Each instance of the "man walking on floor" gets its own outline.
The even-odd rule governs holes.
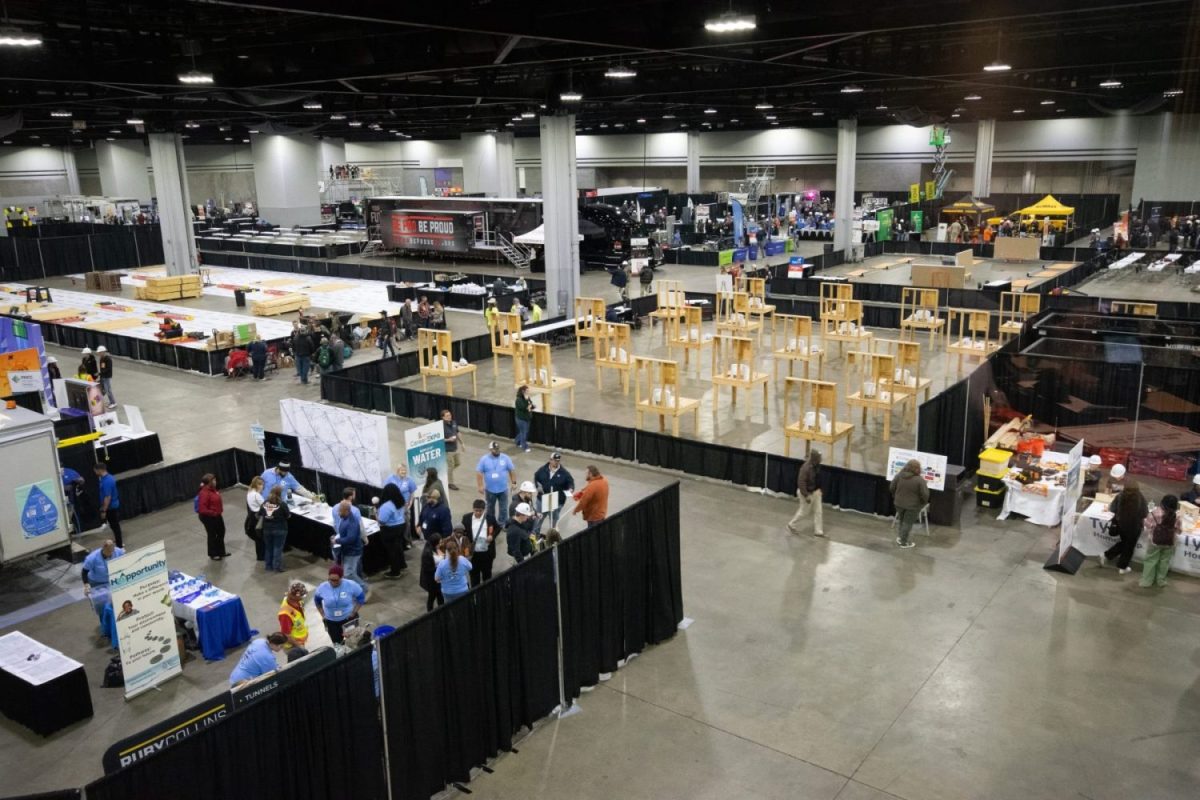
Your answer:
[[[98,490],[99,514],[102,522],[107,524],[112,533],[115,544],[118,548],[123,548],[123,539],[120,520],[120,500],[116,479],[108,471],[106,463],[102,461],[93,465],[99,484]]]
[[[797,478],[797,493],[799,497],[799,507],[787,526],[790,532],[796,535],[799,531],[799,523],[805,516],[812,515],[813,535],[824,536],[823,526],[822,491],[819,485],[819,472],[821,464],[821,453],[814,449],[800,469]]]
[[[452,412],[448,409],[444,409],[441,415],[446,453],[446,458],[448,482],[447,487],[451,490],[457,491],[459,487],[454,483],[454,475],[455,469],[460,463],[460,450],[461,440],[458,423],[454,420]]]

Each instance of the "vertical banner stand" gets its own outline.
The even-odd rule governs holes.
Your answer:
[[[580,712],[582,708],[578,703],[574,702],[568,708],[565,693],[565,686],[563,644],[563,614],[561,598],[559,559],[558,551],[555,547],[552,551],[552,558],[556,598],[558,635],[557,640],[557,657],[559,698],[558,719],[562,719]]]

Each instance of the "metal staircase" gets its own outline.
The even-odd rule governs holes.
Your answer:
[[[534,252],[532,248],[515,242],[503,233],[498,233],[494,231],[477,231],[474,247],[481,250],[492,250],[500,252],[516,269],[528,269],[534,257]]]
[[[746,167],[745,191],[747,192],[747,206],[752,208],[756,206],[761,196],[765,193],[769,193],[770,183],[775,179],[776,169],[774,165],[755,165]]]

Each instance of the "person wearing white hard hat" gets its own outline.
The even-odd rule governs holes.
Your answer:
[[[1200,473],[1192,476],[1192,482],[1190,488],[1181,494],[1179,500],[1200,506]]]
[[[532,523],[533,510],[528,503],[520,503],[514,509],[513,515],[508,521],[506,528],[506,534],[507,552],[513,559],[515,563],[519,564],[526,558],[532,555],[533,549],[530,537],[532,530]]]
[[[56,358],[52,356],[48,356],[46,359],[46,369],[49,376],[50,380],[57,380],[62,378],[61,372]]]
[[[99,370],[96,359],[91,348],[85,347],[81,353],[82,358],[80,367],[78,371],[78,375],[81,379],[96,382],[99,378]]]
[[[526,480],[520,484],[512,499],[509,509],[509,517],[514,516],[517,505],[527,504],[532,511],[530,529],[536,532],[539,526],[539,515],[536,510],[536,485],[531,481]]]
[[[1082,464],[1084,470],[1083,481],[1082,496],[1094,498],[1099,488],[1103,476],[1102,461],[1100,455],[1094,455],[1089,458],[1083,459]]]
[[[113,367],[113,363],[106,347],[102,345],[96,349],[96,353],[98,361],[98,374],[102,392],[108,398],[108,408],[115,408],[117,404],[112,388]]]
[[[1115,496],[1121,492],[1125,485],[1126,467],[1122,464],[1113,464],[1110,470],[1108,479],[1104,484],[1105,493]]]

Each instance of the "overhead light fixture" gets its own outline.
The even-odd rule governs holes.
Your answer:
[[[108,142],[112,142],[115,141],[115,138],[111,137],[106,137],[106,141]]]
[[[739,122],[740,120],[736,118],[732,118],[728,120],[729,123],[734,124]]]
[[[511,121],[516,122],[520,122],[522,118],[519,114],[518,116],[515,116],[511,117]]]
[[[709,115],[713,115],[718,113],[717,109],[710,107],[704,109],[703,113]]]
[[[858,85],[851,84],[843,87],[840,91],[841,93],[846,94],[859,93],[863,92],[863,87]]]
[[[773,109],[773,105],[769,103],[764,101],[756,104],[755,109],[758,110],[768,110]]]
[[[200,127],[199,123],[189,121],[189,122],[185,123],[185,127],[189,129],[196,129]]]
[[[951,116],[953,118],[960,118],[962,114],[958,113],[952,113]]]
[[[318,101],[307,101],[303,103],[303,108],[306,110],[321,110],[323,107],[322,103]]]
[[[773,121],[777,119],[777,115],[765,115],[765,119],[769,121]]]
[[[1163,96],[1168,98],[1173,97],[1181,96],[1183,94],[1183,90],[1178,88],[1174,88],[1163,91]]]
[[[875,107],[876,110],[887,110],[889,107],[885,104],[880,104]]]
[[[203,72],[194,69],[185,73],[177,74],[178,81],[185,84],[212,84],[214,79],[212,74]]]
[[[49,143],[43,143],[42,146],[45,147],[49,147],[52,145]]]
[[[1099,88],[1112,89],[1119,88],[1124,85],[1121,81],[1114,78],[1110,78],[1099,83]]]
[[[38,140],[41,138],[40,135],[34,134],[30,136],[31,141],[32,140]]]
[[[227,125],[220,125],[219,127],[219,131],[223,132],[227,132],[231,131],[231,126]]]
[[[257,129],[249,129],[248,132],[250,134],[258,134],[261,132]]]
[[[13,143],[12,140],[3,140],[1,143],[5,145],[10,145]]]
[[[1045,99],[1040,101],[1040,105],[1046,106],[1053,105],[1057,102],[1052,99]]]
[[[973,93],[964,97],[964,100],[969,101],[977,101],[983,98],[978,94]]]
[[[1067,110],[1064,108],[1060,107],[1055,109],[1057,114],[1058,113],[1063,113]]]
[[[110,129],[108,132],[112,134],[120,134],[122,131],[119,129]]]
[[[68,118],[72,117],[72,112],[67,110],[55,110],[50,112],[50,116],[53,118]]]
[[[819,117],[824,116],[825,112],[823,111],[817,110],[812,112],[812,116],[817,117]]]
[[[622,123],[617,123],[612,127],[617,128],[624,128],[626,124]]]
[[[531,111],[521,112],[520,117],[522,119],[532,119],[536,117],[536,113]]]
[[[578,92],[572,90],[560,94],[560,101],[565,102],[580,102],[584,97]]]
[[[705,30],[714,33],[732,33],[753,30],[757,27],[755,15],[739,14],[730,10],[714,18],[708,19],[705,23]]]
[[[25,47],[31,47],[40,46],[43,42],[41,35],[37,33],[32,33],[26,32],[14,26],[5,25],[0,27],[0,46]]]
[[[250,139],[249,138],[245,138],[241,141],[244,143],[250,143]]]
[[[1011,65],[1003,61],[997,60],[984,66],[983,69],[986,72],[1003,72],[1011,70]]]
[[[780,123],[777,121],[772,121],[770,124],[773,126],[778,126]]]
[[[644,124],[646,123],[646,119],[644,118],[639,118],[635,121],[639,124]]]
[[[144,120],[140,118],[130,118],[126,120],[126,124],[135,126],[144,124]]]
[[[610,67],[604,74],[606,78],[619,79],[626,79],[636,77],[637,73],[636,70],[621,66],[616,67]]]
[[[689,125],[685,122],[683,123],[681,123],[679,127],[682,129],[689,127],[687,126]]]
[[[497,128],[489,128],[484,130],[487,133],[497,133],[499,132]]]
[[[329,119],[332,121],[341,121],[346,119],[345,114],[335,113],[330,115]]]
[[[505,127],[515,127],[515,124],[511,122],[507,123],[506,123]]]
[[[348,122],[349,127],[353,127],[355,128],[363,126],[363,122],[359,120],[352,120]]]
[[[607,129],[609,127],[607,123],[599,123],[599,128],[603,129]]]
[[[662,114],[662,119],[667,120],[672,120],[676,118],[675,115],[671,114],[664,114],[663,116]]]
[[[1017,109],[1013,109],[1012,113],[1015,114],[1021,114],[1025,113],[1025,109],[1021,108],[1015,108]]]
[[[231,137],[224,137],[224,140],[228,142],[229,141],[233,141],[233,138]]]

